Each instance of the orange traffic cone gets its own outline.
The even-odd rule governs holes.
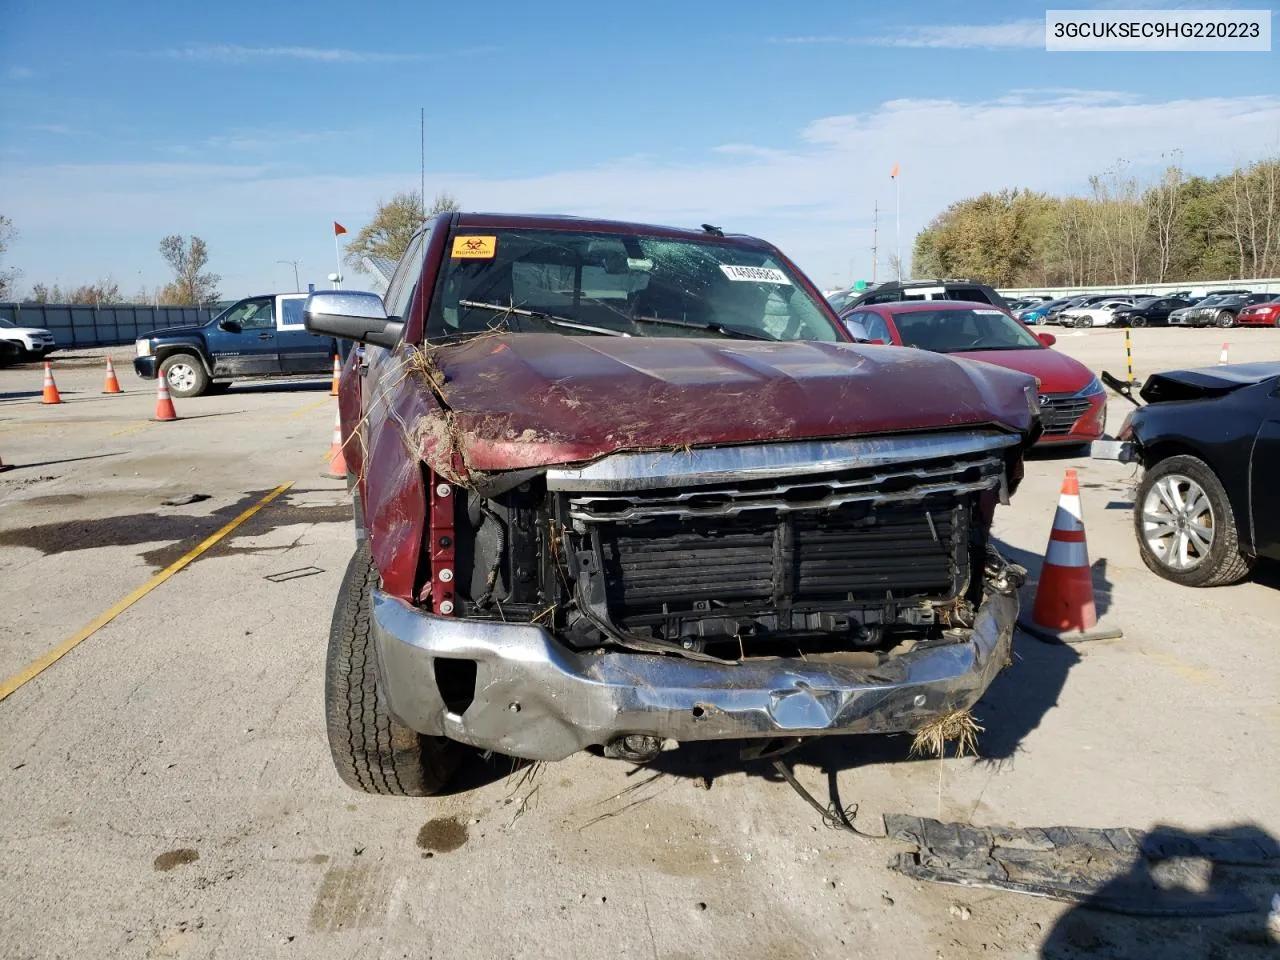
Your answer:
[[[1044,640],[1068,642],[1122,637],[1121,629],[1098,627],[1098,623],[1076,469],[1068,469],[1063,483],[1044,562],[1041,570],[1031,617],[1022,616],[1018,624],[1027,632]]]
[[[339,396],[339,385],[341,374],[341,364],[339,355],[335,353],[333,359],[333,370],[331,390],[331,396]]]
[[[44,372],[42,404],[59,404],[63,402],[53,377],[51,367],[49,363],[45,361],[44,368]]]
[[[12,465],[4,463],[2,458],[0,458],[0,472],[3,472],[9,469],[11,469]]]
[[[1225,365],[1229,363],[1229,343],[1223,343],[1218,363],[1220,365]]]
[[[112,358],[109,355],[106,360],[106,371],[103,392],[105,394],[120,394],[122,391],[114,369]]]
[[[157,401],[153,420],[162,422],[178,420],[178,417],[170,395],[166,375],[162,371],[157,377]]]
[[[346,479],[348,471],[343,450],[343,443],[341,427],[340,411],[335,411],[335,420],[331,447],[329,453],[329,464],[327,470],[320,473],[322,477],[334,479]]]

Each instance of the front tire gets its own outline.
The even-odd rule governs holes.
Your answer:
[[[1134,513],[1135,530],[1142,558],[1147,567],[1159,576],[1184,586],[1209,587],[1235,583],[1248,575],[1254,562],[1240,550],[1236,519],[1225,490],[1216,476],[1205,462],[1194,456],[1178,455],[1159,462],[1145,471],[1137,492]]]
[[[159,372],[165,375],[172,397],[186,398],[199,396],[206,392],[210,381],[202,363],[197,357],[187,353],[177,353],[166,358],[160,365]]]
[[[1235,315],[1229,311],[1223,310],[1218,313],[1216,319],[1216,325],[1220,328],[1230,328],[1235,326],[1236,322]]]
[[[404,796],[429,796],[445,788],[460,763],[464,747],[443,737],[423,736],[393,720],[378,700],[376,651],[372,638],[371,591],[380,579],[369,552],[367,539],[362,541],[352,557],[341,585],[332,620],[326,662],[325,687],[325,716],[331,754],[340,779],[353,789],[374,794]]]

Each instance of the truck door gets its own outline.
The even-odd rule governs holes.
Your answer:
[[[215,376],[244,376],[277,374],[280,370],[276,339],[275,312],[275,297],[253,297],[240,301],[227,311],[210,332],[208,343],[213,362]]]
[[[304,373],[327,374],[331,372],[334,347],[332,338],[317,336],[306,331],[303,320],[303,311],[307,297],[306,293],[277,296],[276,327],[276,339],[278,346],[282,372],[296,374]]]

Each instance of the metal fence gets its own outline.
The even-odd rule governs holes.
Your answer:
[[[60,347],[108,346],[132,343],[136,338],[165,327],[202,323],[212,318],[214,311],[208,308],[135,304],[120,304],[109,306],[15,303],[0,303],[0,317],[20,326],[49,329]]]

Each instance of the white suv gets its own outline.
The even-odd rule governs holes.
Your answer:
[[[16,343],[23,352],[23,357],[27,359],[39,359],[54,350],[56,345],[53,334],[47,329],[16,326],[12,321],[0,317],[0,339],[7,340]]]

